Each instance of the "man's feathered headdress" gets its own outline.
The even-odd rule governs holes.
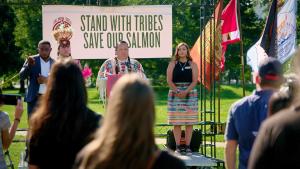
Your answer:
[[[52,29],[52,33],[56,41],[61,45],[70,45],[70,39],[72,38],[73,32],[72,28],[71,27],[71,22],[69,18],[65,17],[59,17],[54,21],[54,25]]]

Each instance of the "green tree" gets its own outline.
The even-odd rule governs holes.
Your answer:
[[[177,0],[178,1],[164,0],[154,0],[150,1],[136,0],[122,0],[119,5],[133,5],[131,4],[140,5],[166,5],[173,4],[172,8],[173,20],[173,24],[172,28],[173,34],[173,54],[175,48],[177,44],[181,42],[185,42],[191,47],[193,46],[200,33],[199,12],[199,2],[196,0],[187,0],[183,1]],[[140,61],[142,64],[146,73],[149,78],[153,79],[153,85],[166,85],[166,70],[169,62],[171,58],[166,58],[164,59],[141,59]]]
[[[66,4],[73,5],[81,5],[86,4],[87,0],[47,0],[43,1],[29,0],[24,1],[19,1],[16,3],[21,3],[21,5],[13,5],[13,8],[16,15],[16,19],[17,23],[16,24],[14,33],[15,37],[15,45],[21,49],[20,53],[23,58],[25,58],[36,53],[37,45],[40,40],[42,40],[42,4],[55,4],[68,5]],[[95,4],[97,0],[91,0],[91,4]]]
[[[13,10],[7,5],[0,5],[0,47],[1,45],[0,56],[1,60],[0,65],[0,77],[1,77],[9,72],[13,73],[19,69],[17,68],[20,68],[21,63],[19,58],[18,49],[15,45],[14,37],[13,32],[15,25],[15,18]]]
[[[246,55],[247,51],[251,46],[255,44],[260,37],[262,31],[264,26],[264,22],[263,18],[259,19],[255,13],[254,8],[255,3],[252,3],[252,0],[242,0],[240,1],[241,23],[241,31],[243,38],[243,49],[244,49],[243,53],[245,60],[245,77],[246,81],[251,81],[251,68],[247,65],[246,60]],[[242,78],[241,77],[241,69],[240,49],[240,45],[241,44],[237,43],[236,44],[228,45],[228,47],[225,55],[226,59],[225,66],[226,73],[225,75],[225,79],[229,80],[234,79],[237,81]],[[226,5],[225,3],[224,6]]]
[[[31,54],[35,54],[38,41],[42,39],[42,9],[41,4],[64,4],[81,5],[85,4],[92,5],[110,6],[135,5],[172,5],[173,17],[173,54],[176,45],[180,42],[185,41],[191,48],[200,34],[199,10],[200,6],[200,0],[153,0],[149,1],[139,0],[88,0],[46,0],[42,1],[31,0],[17,1],[15,2],[23,2],[28,5],[13,5],[14,13],[10,12],[10,17],[15,18],[17,24],[10,29],[14,29],[14,42],[16,47],[20,48],[20,55],[24,58]],[[258,0],[240,0],[242,25],[242,29],[244,46],[244,57],[248,49],[258,40],[263,29],[265,18],[259,19],[254,10],[257,3],[262,3]],[[142,59],[140,60],[144,66],[145,71],[149,78],[155,79],[153,84],[164,84],[166,80],[166,68],[170,59]],[[226,54],[226,63],[225,67],[226,71],[225,76],[230,76],[230,78],[239,78],[241,73],[241,68],[239,54],[239,44],[232,45],[229,45]],[[91,67],[95,66],[94,75],[103,61],[96,60],[90,61],[82,61],[89,63]],[[297,30],[300,30],[299,6],[298,4],[297,26]],[[246,76],[250,81],[250,68],[246,65]],[[263,4],[269,4],[271,0],[263,0]],[[297,41],[300,42],[300,35],[297,33]],[[224,0],[224,8],[229,0]],[[201,0],[203,2],[209,3],[211,1]],[[213,11],[213,9],[208,9],[206,6],[205,10]],[[203,22],[202,26],[206,24]],[[268,12],[266,10],[262,12]]]
[[[15,45],[21,49],[20,51],[20,55],[24,58],[28,57],[30,55],[36,54],[37,50],[36,51],[38,42],[42,39],[42,19],[41,6],[32,4],[32,5],[13,6],[16,16],[16,26],[14,31],[15,39]]]

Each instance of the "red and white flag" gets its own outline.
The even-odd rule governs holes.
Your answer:
[[[214,14],[215,24],[213,24],[213,19],[207,23],[196,42],[191,50],[190,54],[195,62],[197,63],[199,70],[199,75],[198,80],[208,89],[210,90],[211,84],[214,80],[218,80],[220,72],[224,70],[225,58],[225,54],[228,44],[231,44],[240,41],[240,32],[238,23],[237,10],[237,4],[236,0],[231,0],[222,12],[222,8],[223,0],[219,0],[218,4],[216,6]],[[212,55],[215,55],[214,60],[215,63],[210,63]],[[214,38],[210,35],[213,28],[215,31]],[[200,47],[206,50],[200,51]],[[211,67],[215,65],[215,69]],[[215,51],[210,50],[214,49]]]
[[[222,12],[221,19],[222,29],[221,27],[222,41],[222,50],[221,69],[224,70],[225,58],[225,54],[227,47],[228,44],[232,44],[240,41],[240,32],[238,23],[237,10],[237,1],[235,0],[231,0]]]
[[[221,29],[222,37],[222,45],[226,45],[234,43],[240,41],[240,32],[238,24],[237,9],[237,1],[235,0],[231,0],[222,12],[221,18],[222,26],[222,31]]]

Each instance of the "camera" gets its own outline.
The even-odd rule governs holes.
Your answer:
[[[21,95],[15,94],[0,94],[0,104],[9,105],[17,105],[18,99],[21,99]]]

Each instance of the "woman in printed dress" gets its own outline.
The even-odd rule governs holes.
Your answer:
[[[197,65],[193,62],[189,52],[189,46],[185,43],[179,43],[176,48],[174,58],[169,64],[167,70],[167,81],[170,88],[168,96],[168,123],[174,125],[174,130],[173,130],[176,143],[176,153],[185,153],[189,156],[192,152],[190,148],[190,144],[192,135],[193,125],[198,123],[198,100],[197,91],[195,87],[197,84],[198,73],[198,69]],[[180,147],[181,131],[181,126],[186,126],[185,135],[185,147]]]

